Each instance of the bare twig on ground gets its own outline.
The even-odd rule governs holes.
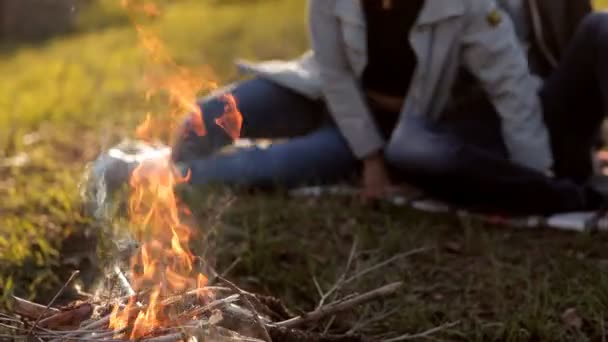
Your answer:
[[[360,278],[369,273],[379,269],[392,263],[398,260],[422,253],[430,250],[432,248],[426,247],[422,247],[410,251],[398,254],[382,262],[373,265],[356,273],[356,274],[348,278],[344,281],[344,285],[348,284]]]
[[[368,342],[363,337],[356,335],[343,335],[321,334],[316,332],[293,329],[289,328],[273,326],[269,328],[271,335],[275,340],[280,341],[307,342]]]
[[[456,321],[448,323],[433,328],[423,332],[415,334],[407,334],[392,338],[381,341],[383,342],[395,342],[412,340],[424,338],[446,329],[453,327],[460,324],[460,321]]]
[[[243,259],[239,256],[221,273],[221,277],[226,277],[242,260]]]
[[[242,301],[247,305],[248,309],[252,311],[254,319],[260,330],[263,335],[265,342],[273,342],[263,322],[261,321],[260,316],[255,307],[251,302],[248,297],[249,293],[241,289],[233,283],[218,274],[216,274],[217,279],[221,280],[221,281],[234,290],[238,293],[242,295]]]
[[[336,316],[334,314],[328,321],[323,331],[323,334],[327,334],[329,331],[335,320]]]
[[[190,313],[192,316],[197,316],[205,312],[210,311],[220,306],[230,304],[240,299],[241,295],[239,294],[235,294],[221,299],[216,300],[208,304],[201,308],[198,308],[194,310]]]
[[[398,312],[398,311],[402,309],[398,307],[391,310],[377,314],[370,318],[362,321],[357,322],[353,327],[346,332],[346,335],[349,335],[357,333],[359,331],[370,324],[375,322],[382,321]]]
[[[324,305],[326,300],[332,295],[336,292],[344,285],[346,277],[349,271],[357,249],[358,241],[357,237],[355,237],[349,255],[345,268],[344,272],[342,274],[337,280],[333,286],[325,294],[321,294],[321,298],[318,303],[316,309],[318,309]],[[319,287],[317,282],[316,286],[319,292],[322,293],[320,286]]]
[[[67,287],[79,273],[80,271],[77,270],[73,272],[69,278],[60,289],[47,305],[44,311],[42,311],[28,332],[28,337],[31,336],[36,327],[40,321],[43,317],[44,314],[54,303],[65,290]]]
[[[141,340],[143,342],[170,342],[189,341],[187,334],[181,332],[179,333],[174,333],[163,336],[149,338]],[[248,342],[264,342],[258,339],[240,336],[231,337],[225,336],[219,339],[214,339],[214,341],[223,342],[231,341]]]
[[[187,335],[186,337],[185,334],[180,332],[181,333],[175,333],[163,336],[146,339],[142,340],[145,342],[176,342],[183,341],[187,339]]]
[[[317,279],[313,274],[312,278],[313,284],[314,284],[318,294],[321,299],[324,295],[324,292],[323,292]]]
[[[345,269],[341,276],[337,280],[330,290],[324,294],[317,280],[313,277],[314,284],[321,297],[316,309],[318,309],[324,305],[326,300],[330,298],[344,286],[370,273],[401,259],[429,250],[429,248],[425,247],[398,254],[388,259],[357,272],[353,275],[347,278],[348,273],[350,270],[352,262],[355,258],[357,246],[357,239],[355,239],[351,248]],[[332,315],[332,319],[327,324],[324,331],[328,331],[334,320]],[[365,324],[373,323],[373,320],[368,320]]]
[[[383,297],[394,293],[402,286],[403,282],[396,282],[354,297],[344,300],[339,301],[326,305],[311,312],[288,320],[272,324],[273,326],[284,327],[294,327],[318,320],[360,305],[380,297]]]
[[[183,293],[165,298],[162,302],[163,306],[171,305],[178,302],[183,300],[187,300],[191,297],[196,296],[200,296],[202,292],[209,291],[213,291],[217,292],[224,291],[231,291],[233,290],[227,287],[213,286],[209,286],[207,287],[197,288]]]

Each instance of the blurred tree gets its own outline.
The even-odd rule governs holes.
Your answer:
[[[17,41],[30,40],[37,40],[47,38],[52,35],[69,31],[73,26],[78,10],[91,1],[89,0],[0,0],[0,35],[3,40]]]

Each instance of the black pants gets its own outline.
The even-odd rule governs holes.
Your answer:
[[[499,120],[490,103],[481,103],[463,116],[444,115],[445,119],[439,123],[413,122],[410,126],[415,144],[387,152],[387,160],[397,162],[396,167],[405,179],[430,194],[443,200],[484,211],[501,211],[512,214],[542,214],[593,209],[599,205],[598,196],[584,185],[593,172],[591,153],[608,105],[608,14],[595,13],[588,16],[581,25],[559,66],[546,81],[540,94],[544,110],[545,120],[549,130],[555,163],[554,168],[556,178],[549,178],[538,172],[510,163],[502,138]],[[495,115],[488,115],[488,111],[492,111]]]

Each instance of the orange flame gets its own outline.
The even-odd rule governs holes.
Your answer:
[[[144,312],[139,312],[134,322],[133,327],[130,338],[135,339],[147,335],[160,325],[157,315],[160,311],[159,302],[158,297],[159,299],[160,291],[156,289],[150,296],[148,309]]]
[[[141,243],[140,252],[131,259],[131,280],[135,291],[149,289],[150,296],[141,299],[143,310],[136,306],[136,298],[131,298],[122,310],[117,304],[113,309],[110,318],[110,328],[115,330],[130,329],[129,338],[136,339],[149,335],[159,328],[174,325],[163,306],[162,298],[176,293],[195,289],[199,298],[212,296],[205,288],[208,282],[207,276],[195,271],[195,257],[189,249],[189,242],[194,230],[182,221],[182,216],[190,214],[190,210],[174,194],[174,186],[189,181],[190,173],[183,178],[168,158],[144,161],[133,172],[129,181],[132,191],[128,205],[131,224],[134,235]],[[176,64],[159,38],[137,22],[135,13],[142,13],[152,18],[161,14],[154,2],[142,0],[122,0],[123,6],[128,10],[149,60],[156,67],[154,75],[150,74],[145,77],[147,87],[146,98],[150,99],[160,93],[167,95],[168,113],[161,116],[148,113],[144,121],[136,128],[135,134],[138,138],[148,141],[162,138],[175,131],[175,123],[188,116],[195,132],[200,135],[206,134],[202,111],[195,101],[201,92],[216,88],[216,83],[205,79],[206,72],[196,71],[182,67]],[[239,137],[243,119],[237,107],[237,100],[231,95],[224,95],[225,113],[215,121],[235,140]]]
[[[223,128],[228,134],[231,138],[235,140],[239,138],[242,126],[243,120],[242,116],[237,107],[237,102],[233,95],[229,94],[222,97],[226,103],[223,115],[216,119],[216,124]]]

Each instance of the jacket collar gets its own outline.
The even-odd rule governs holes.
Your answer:
[[[416,23],[416,26],[433,24],[452,17],[461,16],[465,13],[465,6],[463,3],[464,0],[425,0],[420,14]],[[364,23],[364,15],[360,0],[337,0],[335,3],[335,12],[341,17],[348,20],[360,23]],[[408,1],[406,0],[397,0],[400,1]]]
[[[450,18],[450,17],[461,16],[465,13],[465,8],[462,0],[424,0],[424,4],[416,25],[424,25],[431,24]]]

